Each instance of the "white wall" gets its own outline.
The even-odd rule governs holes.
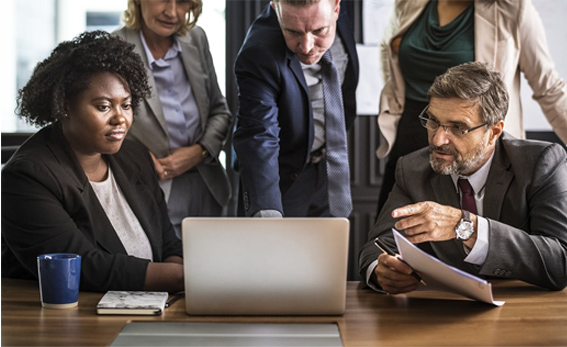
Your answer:
[[[0,55],[0,64],[3,68],[3,75],[0,79],[0,130],[3,132],[10,132],[16,130],[16,120],[13,114],[15,105],[16,91],[16,55],[11,53],[16,51],[15,38],[15,0],[3,0],[2,4],[4,16],[0,23],[0,30],[3,34],[2,45],[7,53]]]
[[[85,15],[87,7],[85,1],[69,0],[58,0],[56,3],[57,22],[56,29],[56,41],[58,42],[71,40],[80,33],[84,31],[86,27],[86,17]]]
[[[531,0],[534,6],[538,12],[542,20],[546,32],[549,49],[556,66],[557,71],[564,81],[567,81],[567,1],[563,0]],[[532,99],[532,90],[523,78],[521,89],[522,93],[522,101],[524,120],[524,124],[527,131],[551,131],[552,129],[542,112],[539,104]]]
[[[28,125],[14,114],[16,104],[17,90],[25,85],[37,63],[45,59],[59,42],[72,39],[86,29],[86,12],[109,12],[122,13],[126,8],[128,0],[2,0],[3,18],[0,22],[0,30],[3,34],[2,43],[3,53],[0,57],[0,64],[4,69],[0,84],[0,128],[1,132],[30,131],[38,130]],[[204,0],[203,13],[198,22],[206,31],[209,39],[210,47],[221,88],[224,92],[225,84],[225,0]]]

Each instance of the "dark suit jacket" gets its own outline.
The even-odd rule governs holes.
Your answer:
[[[303,170],[309,158],[314,135],[313,117],[309,94],[299,60],[287,47],[275,13],[271,7],[267,6],[266,10],[255,20],[248,32],[235,64],[235,71],[239,92],[239,109],[237,117],[237,127],[234,134],[234,146],[237,156],[239,170],[245,198],[244,207],[247,215],[252,215],[258,211],[270,209],[283,212],[282,196],[290,187],[295,179]],[[345,121],[347,130],[351,127],[356,116],[355,92],[358,81],[358,59],[350,21],[343,6],[337,24],[337,33],[342,39],[349,57],[349,62],[342,87],[345,113]]]
[[[45,253],[66,252],[82,255],[81,289],[102,292],[109,290],[143,290],[148,260],[128,256],[121,242],[98,200],[85,174],[63,135],[58,122],[44,128],[30,138],[14,155],[2,170],[2,277],[37,278],[37,256]],[[167,208],[149,154],[142,146],[131,141],[125,141],[117,154],[106,156],[120,189],[146,233],[152,247],[154,261],[159,262],[170,256],[182,256],[181,243],[176,237],[168,217]]]
[[[191,86],[199,111],[202,128],[195,141],[208,149],[213,160],[206,160],[197,166],[197,170],[211,193],[220,206],[226,206],[230,198],[231,192],[230,184],[225,170],[218,160],[218,156],[230,132],[233,119],[225,98],[220,91],[206,35],[202,28],[195,26],[186,35],[177,37],[182,48],[181,59]],[[169,136],[161,102],[157,93],[156,84],[148,64],[148,59],[140,37],[140,32],[124,27],[113,33],[135,45],[135,52],[142,57],[148,76],[148,83],[152,90],[152,96],[140,104],[140,111],[127,136],[141,143],[158,158],[166,157],[170,152]]]
[[[462,261],[466,256],[461,242],[455,239],[447,241],[421,243],[420,247],[448,264],[475,275],[517,279],[543,287],[558,290],[563,289],[567,284],[567,164],[566,152],[561,146],[544,142],[519,140],[505,133],[497,142],[494,156],[486,183],[483,204],[483,216],[488,219],[489,233],[489,249],[487,258],[482,266],[476,266]],[[362,248],[359,261],[361,276],[366,279],[366,268],[380,255],[372,241],[378,236],[385,238],[391,246],[395,245],[391,230],[396,220],[391,217],[391,211],[397,207],[422,201],[433,201],[460,209],[460,199],[450,176],[436,174],[429,165],[428,152],[427,147],[399,159],[396,170],[396,183],[375,225],[369,234],[369,242]]]

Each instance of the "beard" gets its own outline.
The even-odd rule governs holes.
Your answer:
[[[466,155],[459,153],[456,149],[449,145],[438,146],[430,145],[429,148],[429,159],[431,168],[437,173],[443,175],[459,174],[466,175],[475,171],[480,167],[481,167],[485,156],[486,145],[484,139],[483,139],[480,145],[473,151]],[[455,159],[452,161],[446,161],[433,156],[433,151],[438,151],[452,156]]]

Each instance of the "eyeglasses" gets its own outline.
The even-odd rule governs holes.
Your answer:
[[[421,125],[430,131],[435,132],[440,128],[438,127],[443,127],[445,133],[456,138],[459,138],[473,131],[490,124],[486,122],[480,125],[471,128],[467,128],[466,125],[457,123],[453,124],[443,125],[439,122],[430,116],[428,112],[427,112],[429,105],[427,105],[418,117],[420,121]]]

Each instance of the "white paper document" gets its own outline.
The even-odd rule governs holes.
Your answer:
[[[446,264],[440,260],[424,252],[415,246],[397,231],[392,229],[396,243],[401,259],[413,268],[422,278],[426,282],[427,286],[420,284],[418,290],[427,290],[444,291],[459,294],[469,298],[498,306],[504,305],[504,301],[495,301],[493,298],[491,284],[485,280]]]

